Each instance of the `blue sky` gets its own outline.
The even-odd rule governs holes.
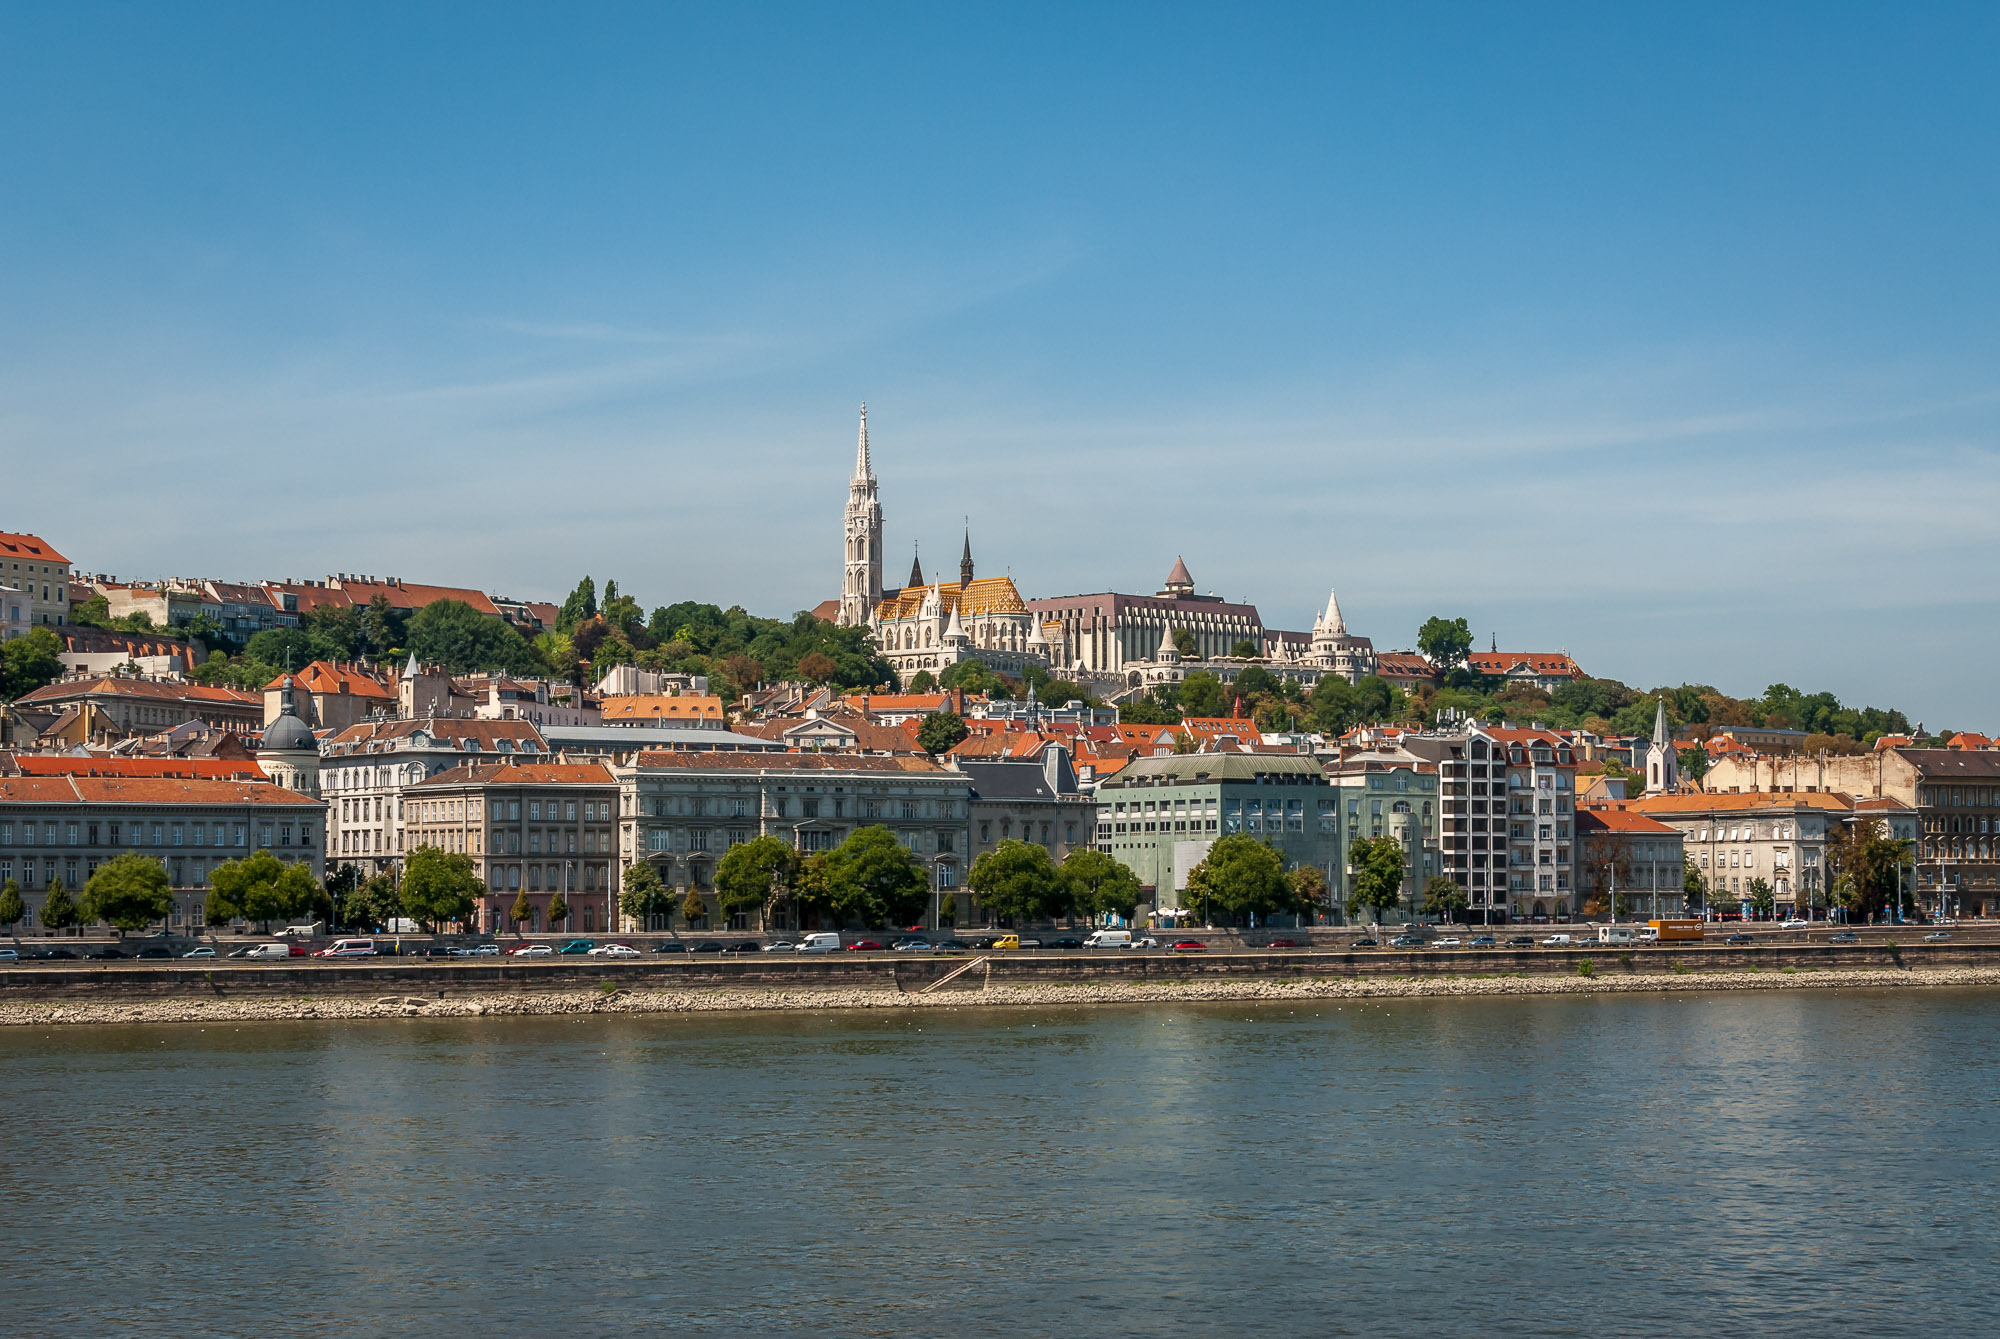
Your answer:
[[[838,592],[839,521],[859,401],[868,400],[895,577],[916,540],[933,568],[950,566],[968,513],[982,572],[1009,569],[1028,595],[1154,589],[1179,552],[1203,588],[1256,601],[1271,625],[1305,628],[1335,583],[1352,627],[1390,649],[1442,612],[1515,649],[1568,648],[1591,671],[1642,684],[1696,680],[1748,695],[1777,679],[1961,728],[1992,728],[1996,463],[2000,10],[1975,6],[1376,7],[69,5],[0,7],[0,527],[39,530],[90,571],[256,577],[363,571],[556,599],[585,571],[656,603],[698,597],[780,616]]]

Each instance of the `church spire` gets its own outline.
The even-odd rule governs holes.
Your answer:
[[[1668,731],[1668,724],[1664,704],[1664,698],[1660,698],[1657,706],[1656,719],[1652,740],[1654,745],[1664,748],[1670,743]]]
[[[965,536],[960,565],[960,582],[961,588],[969,585],[974,577],[974,561],[970,550],[969,533],[969,516],[966,521]]]
[[[857,450],[857,457],[854,478],[856,481],[873,479],[869,445],[866,407],[865,402],[860,406],[860,419]]]
[[[913,564],[908,582],[905,585],[910,588],[920,588],[925,584],[920,563],[920,554],[913,543]]]

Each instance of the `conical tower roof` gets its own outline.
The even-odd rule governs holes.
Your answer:
[[[866,480],[873,478],[868,436],[866,402],[860,406],[860,418],[857,451],[857,458],[854,476],[855,480]]]
[[[925,584],[920,562],[920,556],[913,547],[913,563],[910,576],[906,586],[913,588],[921,587]]]
[[[1167,579],[1169,585],[1181,585],[1192,586],[1192,578],[1181,556],[1177,555],[1176,562]]]
[[[1336,636],[1346,636],[1346,630],[1343,616],[1337,602],[1337,592],[1330,590],[1328,603],[1322,621],[1324,630]]]

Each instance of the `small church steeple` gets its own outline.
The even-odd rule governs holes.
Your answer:
[[[913,563],[909,579],[906,584],[906,588],[920,588],[925,584],[920,563],[920,553],[913,544]]]
[[[969,533],[969,516],[966,521],[965,536],[960,565],[960,588],[968,587],[974,578],[974,561],[970,550]]]

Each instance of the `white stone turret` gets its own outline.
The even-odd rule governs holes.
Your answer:
[[[865,404],[861,406],[856,463],[845,514],[845,564],[839,623],[843,626],[866,626],[883,595],[883,516],[872,471]]]
[[[1646,777],[1646,794],[1669,794],[1679,790],[1678,759],[1665,713],[1663,697],[1657,705],[1655,729],[1647,750]]]

